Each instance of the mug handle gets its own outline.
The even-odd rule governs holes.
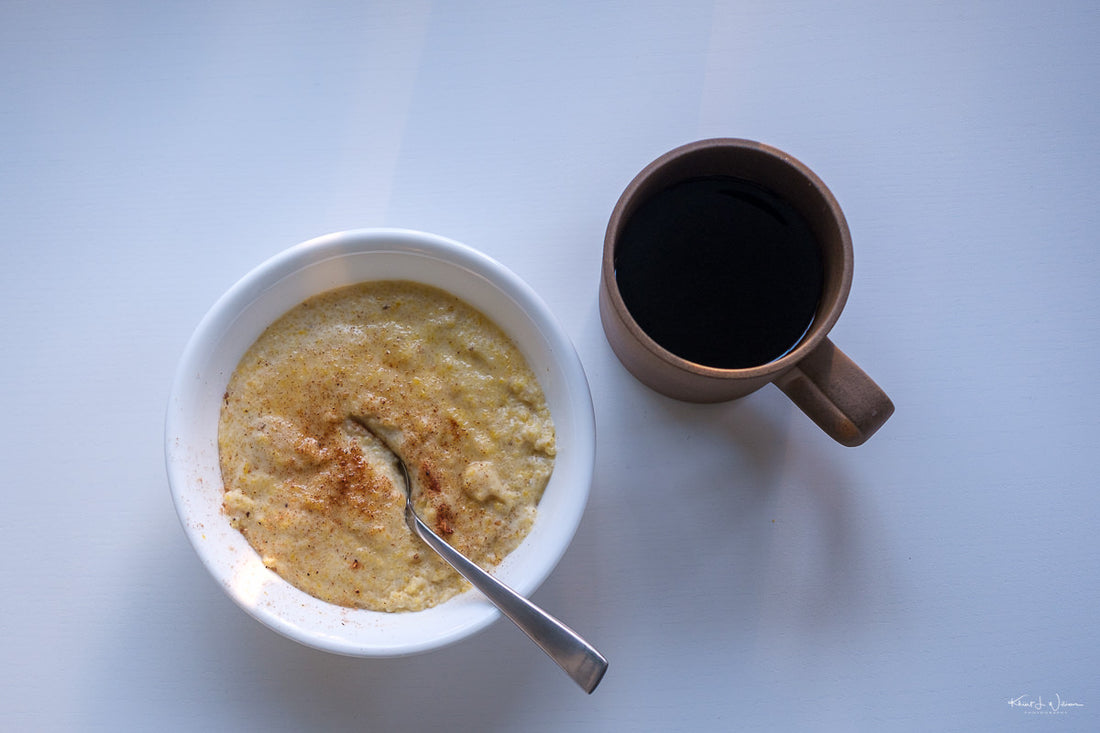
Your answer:
[[[860,445],[872,436],[894,412],[894,404],[881,388],[827,338],[794,367],[775,380],[775,384],[808,416],[830,436],[843,445],[852,447]]]

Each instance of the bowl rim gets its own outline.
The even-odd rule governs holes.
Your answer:
[[[559,440],[559,451],[547,490],[557,497],[553,528],[538,537],[547,546],[541,555],[520,552],[540,527],[538,516],[531,535],[493,572],[527,596],[547,578],[571,544],[587,503],[595,465],[595,418],[588,382],[575,348],[548,306],[526,282],[493,258],[458,241],[416,230],[392,228],[364,228],[335,232],[310,239],[278,252],[242,276],[209,308],[187,342],[174,375],[165,418],[164,450],[171,497],[184,532],[206,569],[240,608],[273,630],[304,645],[344,655],[386,657],[419,653],[449,645],[484,629],[499,617],[499,612],[475,591],[468,591],[435,608],[403,615],[343,608],[309,597],[259,565],[259,557],[238,533],[253,574],[261,574],[264,581],[341,615],[362,621],[355,628],[384,628],[387,618],[430,614],[429,626],[440,616],[444,623],[418,641],[391,642],[338,633],[319,625],[288,620],[277,604],[258,603],[240,588],[233,576],[241,570],[228,567],[223,550],[205,538],[209,529],[199,517],[196,501],[209,515],[211,499],[195,500],[198,463],[205,457],[208,480],[213,480],[209,465],[210,439],[214,440],[213,456],[216,463],[216,438],[195,427],[201,395],[206,395],[208,412],[211,391],[228,381],[228,374],[210,373],[210,363],[248,313],[268,298],[279,300],[276,288],[291,289],[311,271],[335,260],[381,255],[399,260],[409,258],[458,273],[454,277],[477,280],[497,291],[485,297],[510,301],[508,319],[524,321],[524,339],[544,344],[551,363],[537,366],[498,313],[487,313],[521,348],[546,391],[550,379],[558,396],[550,406]],[[509,579],[510,557],[522,555],[526,558],[519,574]],[[263,327],[305,298],[301,297],[266,320]],[[331,289],[338,285],[311,290],[305,297]],[[460,619],[457,623],[447,623],[448,612]],[[223,491],[218,471],[216,495]],[[562,441],[562,429],[569,430],[568,440]],[[420,280],[411,274],[403,279]],[[361,277],[349,282],[370,281]]]

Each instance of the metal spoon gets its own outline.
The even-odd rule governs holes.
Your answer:
[[[606,658],[574,631],[552,616],[482,569],[441,538],[420,519],[413,506],[413,489],[404,460],[379,435],[374,434],[394,458],[404,482],[406,495],[405,518],[409,528],[475,587],[548,655],[587,693],[592,693],[603,677],[608,665]]]

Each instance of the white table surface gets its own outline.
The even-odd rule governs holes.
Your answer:
[[[70,3],[9,0],[0,5],[0,221],[3,233],[2,459],[0,728],[7,730],[608,730],[1100,730],[1100,502],[1096,481],[1100,427],[1100,198],[1100,12],[1094,2],[834,3],[752,2],[364,3]],[[571,549],[535,597],[595,642],[612,661],[603,685],[587,698],[506,621],[438,653],[387,661],[333,657],[286,640],[244,615],[208,576],[185,539],[171,504],[163,463],[163,420],[173,369],[192,330],[217,296],[262,259],[316,234],[367,226],[413,227],[464,241],[511,267],[543,296],[573,339],[591,383],[599,434],[597,467],[588,509]],[[643,165],[673,146],[708,136],[752,137],[786,149],[820,173],[844,207],[855,239],[857,277],[833,339],[889,392],[898,412],[865,447],[834,445],[772,386],[736,403],[700,407],[673,402],[639,386],[616,361],[600,329],[595,292],[604,227],[620,191]]]

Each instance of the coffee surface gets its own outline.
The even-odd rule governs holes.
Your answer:
[[[644,201],[626,223],[615,252],[615,272],[619,291],[634,320],[655,341],[669,351],[692,362],[719,368],[748,368],[776,360],[795,347],[812,323],[823,290],[823,267],[819,246],[807,222],[796,209],[777,195],[753,183],[732,177],[718,176],[689,179],[676,184]]]

